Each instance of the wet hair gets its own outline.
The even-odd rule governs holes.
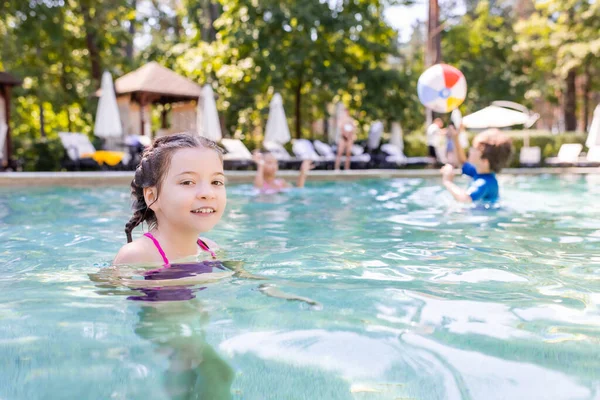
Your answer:
[[[125,231],[128,243],[132,241],[132,230],[144,221],[148,223],[150,228],[156,226],[157,220],[154,211],[150,209],[144,198],[144,188],[156,186],[157,192],[155,202],[158,198],[160,191],[161,184],[168,170],[172,156],[178,150],[188,148],[202,148],[211,149],[217,152],[222,162],[222,151],[218,145],[213,141],[195,134],[189,133],[182,133],[178,134],[163,136],[158,138],[143,152],[141,161],[136,169],[134,178],[131,183],[131,192],[133,215],[129,221],[125,224]]]
[[[489,129],[478,134],[475,138],[481,148],[481,158],[488,160],[490,168],[493,172],[500,172],[508,163],[512,155],[512,140],[497,129]]]

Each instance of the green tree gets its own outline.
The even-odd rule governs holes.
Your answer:
[[[518,45],[514,48],[534,63],[535,88],[551,100],[556,100],[555,91],[562,92],[565,124],[567,131],[575,130],[577,126],[576,113],[577,109],[576,90],[576,76],[584,72],[588,77],[590,90],[593,85],[593,69],[597,68],[597,60],[600,55],[600,3],[586,0],[549,0],[535,3],[536,11],[526,20],[522,20],[515,25],[518,36]],[[586,102],[590,93],[586,93]]]
[[[459,68],[466,77],[468,85],[468,92],[464,107],[464,111],[474,111],[489,105],[493,100],[507,100],[520,102],[524,101],[529,82],[525,75],[524,69],[529,65],[512,52],[516,42],[515,34],[509,10],[503,12],[499,9],[494,10],[487,1],[479,1],[473,15],[467,14],[461,19],[460,23],[451,27],[444,33],[442,42],[444,61]]]

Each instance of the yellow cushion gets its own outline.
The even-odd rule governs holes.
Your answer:
[[[97,151],[93,153],[88,153],[80,155],[82,158],[89,157],[95,160],[98,164],[102,165],[106,163],[106,164],[110,166],[114,166],[121,162],[124,156],[125,152],[112,151],[108,151],[100,150],[102,151]]]

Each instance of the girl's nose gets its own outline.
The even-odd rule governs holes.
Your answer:
[[[196,194],[198,198],[207,199],[211,199],[215,197],[215,192],[213,187],[211,183],[207,183],[203,183],[197,186],[198,189]]]

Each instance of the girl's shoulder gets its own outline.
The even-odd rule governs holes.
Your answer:
[[[120,265],[125,264],[129,265],[134,264],[148,264],[161,263],[162,260],[158,252],[151,241],[144,237],[141,237],[121,247],[114,260],[112,265]]]

